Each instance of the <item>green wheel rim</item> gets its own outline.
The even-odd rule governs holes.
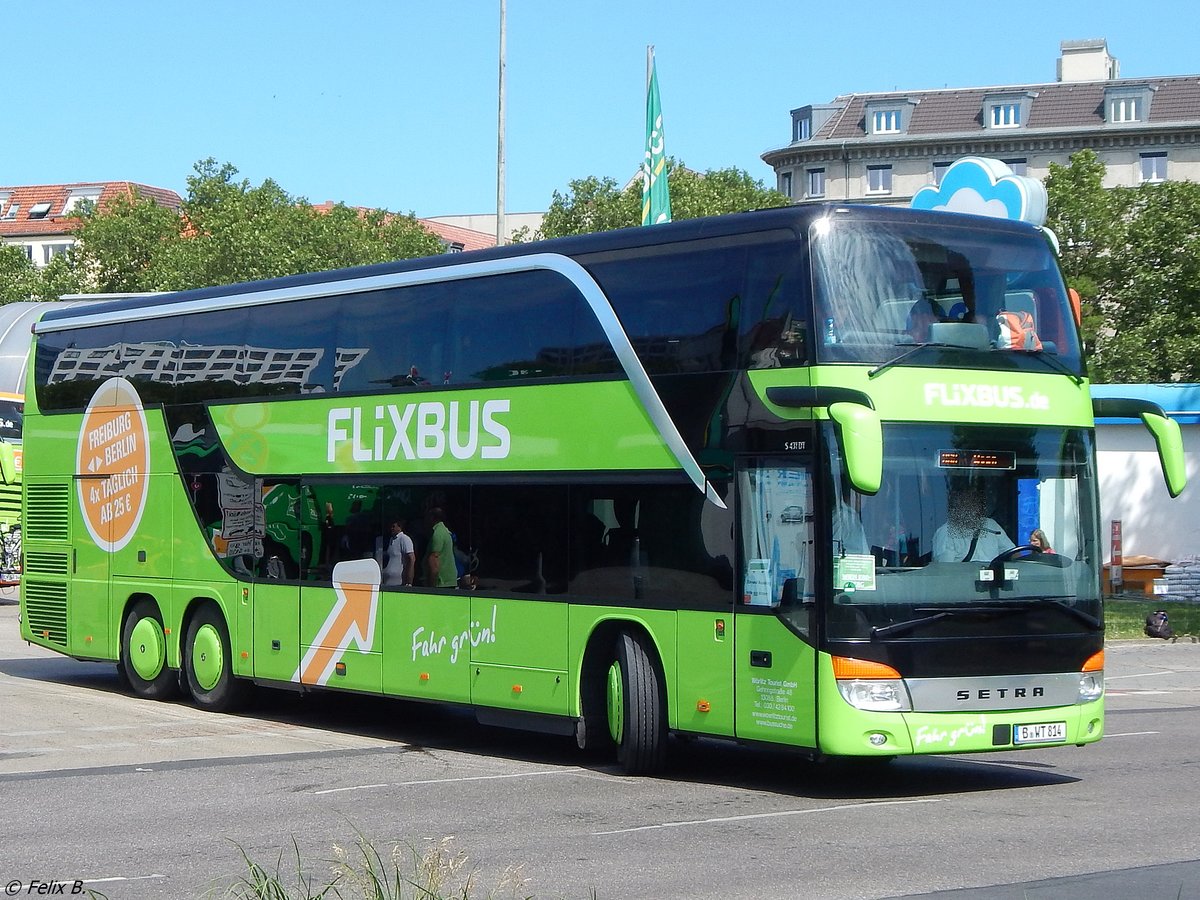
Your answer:
[[[608,669],[607,684],[607,711],[609,732],[614,742],[619,745],[623,739],[624,709],[623,684],[619,664],[615,662]]]
[[[204,624],[195,633],[191,654],[192,670],[197,684],[205,691],[212,691],[219,683],[224,667],[223,648],[220,634],[212,624]]]
[[[137,675],[145,681],[153,681],[161,672],[165,664],[165,637],[160,623],[152,617],[143,617],[134,626],[130,635],[130,645],[127,649],[130,662]]]

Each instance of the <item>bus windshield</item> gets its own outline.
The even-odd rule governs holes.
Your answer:
[[[814,290],[818,313],[816,344],[822,362],[904,363],[907,353],[924,344],[954,348],[952,358],[939,361],[945,366],[999,368],[998,351],[1007,351],[1006,367],[1036,368],[1038,362],[1027,357],[1042,356],[1041,367],[1062,363],[1072,374],[1082,374],[1080,345],[1070,304],[1049,243],[1038,232],[986,227],[986,220],[963,216],[963,224],[919,225],[831,215],[815,222],[812,240]],[[913,364],[931,364],[927,354],[912,353]]]
[[[1056,628],[1074,632],[1095,629],[1100,623],[1099,546],[1091,438],[1079,429],[921,424],[888,426],[884,431],[888,450],[881,492],[871,497],[849,491],[834,440],[829,440],[833,496],[830,522],[832,587],[827,619],[828,636],[837,639],[919,636],[995,633],[998,609],[1054,611]],[[1021,615],[1012,615],[1003,627],[1020,629]]]

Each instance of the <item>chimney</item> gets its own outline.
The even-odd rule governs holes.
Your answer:
[[[1084,40],[1064,41],[1060,43],[1060,57],[1057,63],[1057,81],[1062,82],[1076,82],[1114,80],[1119,77],[1119,61],[1109,55],[1106,38]]]

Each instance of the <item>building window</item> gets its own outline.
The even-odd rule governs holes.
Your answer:
[[[68,197],[64,205],[61,215],[68,215],[75,211],[82,203],[87,202],[93,204],[98,204],[102,191],[96,189],[94,190],[85,190],[72,192]]]
[[[1141,153],[1140,158],[1140,179],[1142,183],[1161,182],[1167,180],[1167,154],[1163,152],[1154,152],[1152,153]]]
[[[1105,119],[1108,124],[1124,124],[1148,121],[1152,102],[1156,89],[1150,85],[1117,84],[1106,88],[1104,100]]]
[[[1001,159],[1001,161],[1011,169],[1014,175],[1023,176],[1027,175],[1027,160],[1024,158]]]
[[[952,163],[950,162],[934,162],[932,169],[933,184],[940,186],[945,175]]]
[[[1139,109],[1139,97],[1118,97],[1111,101],[1109,113],[1109,121],[1114,123],[1135,122],[1140,120]]]
[[[867,166],[867,194],[882,194],[891,193],[892,187],[892,167],[888,165]]]
[[[70,247],[71,243],[54,243],[43,245],[43,264],[47,265],[56,257],[64,255]]]
[[[28,215],[28,219],[42,219],[46,217],[49,212],[51,206],[51,202],[40,202],[33,205],[30,209]]]
[[[20,203],[12,203],[5,212],[3,218],[6,220],[11,220],[16,218],[20,208]]]
[[[780,173],[780,178],[779,191],[789,198],[792,198],[793,176],[791,171]]]
[[[811,118],[805,117],[794,120],[794,141],[805,141],[811,139]]]
[[[1020,123],[1020,104],[1016,102],[997,103],[991,107],[991,127],[1000,128],[1019,127]]]
[[[892,134],[901,132],[901,112],[897,109],[876,110],[872,117],[872,134]]]
[[[813,168],[807,170],[807,196],[810,198],[824,197],[826,189],[825,174],[825,168]]]

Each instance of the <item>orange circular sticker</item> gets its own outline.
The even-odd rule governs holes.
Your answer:
[[[127,545],[135,533],[145,508],[148,491],[149,447],[147,424],[140,399],[133,385],[127,379],[116,377],[108,380],[97,390],[86,410],[80,431],[77,453],[78,494],[83,520],[96,545],[109,552],[116,552]]]

